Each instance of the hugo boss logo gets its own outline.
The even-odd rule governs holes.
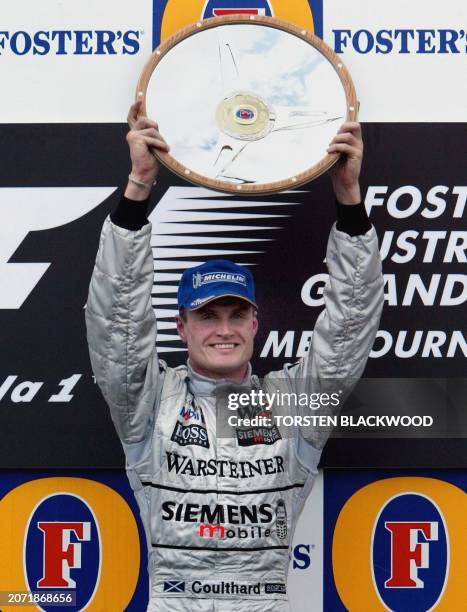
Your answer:
[[[180,410],[175,426],[170,439],[181,446],[194,445],[209,448],[209,442],[208,433],[206,428],[204,415],[200,406],[196,406],[194,400],[193,396],[189,394],[185,403]]]

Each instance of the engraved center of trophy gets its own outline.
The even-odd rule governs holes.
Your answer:
[[[250,106],[239,106],[235,111],[235,119],[239,124],[246,125],[251,124],[255,122],[257,118],[257,113],[254,107]]]
[[[216,110],[216,121],[220,130],[232,137],[243,140],[258,140],[263,138],[270,132],[273,127],[275,118],[275,113],[267,104],[264,100],[254,94],[243,92],[236,92],[223,99],[219,104]]]

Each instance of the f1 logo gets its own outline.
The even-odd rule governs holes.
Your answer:
[[[429,542],[419,542],[420,531],[426,540],[436,541],[438,537],[438,522],[385,522],[385,527],[391,534],[391,576],[385,583],[385,588],[424,588],[424,582],[418,577],[417,568],[429,568]]]
[[[90,522],[49,522],[41,521],[36,524],[44,535],[44,574],[37,584],[38,588],[76,588],[76,583],[70,576],[70,568],[81,568],[81,543],[70,543],[70,536],[73,532],[79,541],[90,541],[91,526]]]
[[[81,217],[100,204],[115,191],[115,187],[48,187],[44,188],[0,188],[0,204],[2,211],[2,222],[0,226],[0,284],[2,291],[0,295],[0,309],[19,309],[48,269],[50,262],[9,262],[11,258],[24,240],[29,232],[52,229],[69,223]]]

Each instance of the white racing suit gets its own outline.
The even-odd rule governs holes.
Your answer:
[[[297,519],[316,476],[321,446],[305,431],[283,436],[276,428],[244,430],[229,438],[216,436],[217,409],[214,393],[223,381],[210,380],[194,373],[189,366],[170,368],[156,357],[156,322],[151,301],[154,274],[150,223],[136,231],[124,229],[105,220],[86,309],[87,331],[93,370],[107,403],[125,452],[128,476],[140,508],[148,546],[148,568],[151,586],[148,611],[188,611],[285,612],[289,610],[286,589],[289,548]],[[361,375],[377,330],[383,301],[381,267],[376,234],[372,227],[365,235],[353,237],[332,228],[326,253],[330,279],[324,291],[325,309],[318,318],[307,357],[265,377],[262,388],[312,393],[323,379],[355,379]],[[244,384],[258,385],[258,380],[250,372]]]

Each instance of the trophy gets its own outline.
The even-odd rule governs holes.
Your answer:
[[[180,30],[157,48],[146,63],[138,83],[137,92],[143,98],[142,112],[158,121],[160,131],[171,148],[170,153],[155,153],[162,163],[181,177],[195,184],[221,191],[246,195],[271,193],[299,186],[315,178],[330,168],[339,159],[337,154],[327,154],[326,149],[343,122],[357,120],[357,99],[350,75],[341,60],[321,39],[293,24],[270,17],[254,15],[229,15],[204,20]]]

